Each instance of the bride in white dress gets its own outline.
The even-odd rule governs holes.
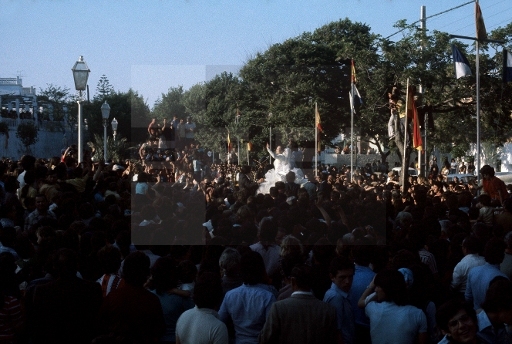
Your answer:
[[[273,187],[277,181],[281,181],[286,182],[286,174],[292,170],[295,174],[296,178],[294,183],[301,184],[304,180],[304,175],[301,169],[293,168],[291,166],[290,160],[292,157],[292,153],[290,147],[286,147],[283,152],[281,145],[277,147],[275,153],[270,150],[269,143],[266,146],[267,151],[274,160],[274,169],[269,170],[265,175],[265,181],[259,185],[258,193],[262,193],[264,194],[269,193],[270,187]]]

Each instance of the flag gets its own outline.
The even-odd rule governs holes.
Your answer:
[[[355,109],[355,105],[358,104],[360,105],[363,104],[363,101],[361,96],[356,86],[354,84],[354,94],[353,96],[351,92],[349,92],[349,96],[351,109],[354,109],[354,113],[356,113]]]
[[[320,115],[318,110],[317,103],[315,103],[315,131],[316,147],[318,152],[321,151],[321,141],[319,135],[319,133],[323,132],[323,130],[321,126]]]
[[[251,142],[247,142],[247,150],[250,151],[252,150],[252,143]]]
[[[504,50],[503,69],[503,82],[506,83],[512,81],[512,54],[506,50]]]
[[[408,107],[407,112],[408,118],[412,113],[413,139],[413,146],[416,150],[421,151],[422,149],[422,140],[420,126],[419,121],[419,117],[414,98],[414,88],[410,87],[408,91],[408,100],[407,105]]]
[[[228,130],[227,139],[227,146],[228,152],[231,152],[232,148],[231,142],[230,139],[229,132]]]
[[[351,61],[351,82],[356,83],[357,81],[355,67],[355,63],[353,59]]]
[[[487,35],[485,26],[481,10],[478,2],[475,2],[475,12],[476,32],[476,37],[479,41],[487,39]]]
[[[458,79],[462,77],[472,75],[468,60],[467,59],[459,50],[453,43],[452,45],[452,51],[454,63],[455,71],[456,78]]]
[[[320,119],[320,115],[318,111],[317,105],[315,102],[315,127],[319,132],[323,132],[323,128],[322,128]]]

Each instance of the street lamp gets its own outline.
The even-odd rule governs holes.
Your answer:
[[[116,139],[118,125],[118,121],[114,118],[111,123],[113,132],[113,136],[115,142]]]
[[[72,69],[75,86],[75,89],[79,92],[79,96],[77,101],[78,105],[78,163],[83,162],[83,153],[82,120],[82,107],[81,103],[82,97],[82,92],[87,88],[87,82],[90,71],[87,65],[83,59],[83,56],[79,56],[78,60],[74,65]]]
[[[101,109],[103,122],[104,130],[104,151],[103,158],[106,163],[107,159],[107,129],[108,121],[110,113],[110,107],[106,100],[103,105],[102,103]]]

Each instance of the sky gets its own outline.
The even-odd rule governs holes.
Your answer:
[[[131,88],[140,93],[151,108],[156,100],[171,87],[183,86],[185,90],[198,83],[205,82],[223,71],[236,73],[243,64],[272,45],[314,30],[333,21],[348,18],[352,21],[367,24],[374,33],[387,37],[399,31],[392,26],[398,21],[404,19],[409,23],[419,20],[421,5],[426,6],[427,29],[475,37],[474,3],[453,9],[469,0],[203,0],[0,0],[0,31],[1,35],[0,78],[21,76],[24,87],[34,86],[38,92],[50,84],[70,89],[71,94],[75,92],[71,69],[81,54],[91,70],[88,84],[93,97],[100,76],[106,75],[115,90],[124,92]],[[512,23],[512,7],[509,0],[479,0],[487,31]],[[402,36],[398,33],[390,38],[398,41]]]

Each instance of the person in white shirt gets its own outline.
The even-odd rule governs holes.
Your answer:
[[[471,236],[466,237],[462,243],[462,251],[464,254],[464,256],[459,263],[455,266],[452,277],[451,284],[451,289],[456,292],[464,294],[466,290],[467,279],[470,269],[476,266],[480,266],[485,264],[485,259],[477,253],[481,250],[481,245],[479,240],[475,237],[470,235]]]
[[[196,305],[193,309],[188,310],[181,314],[176,325],[176,343],[178,344],[229,343],[227,327],[219,318],[217,311],[223,299],[223,294],[220,277],[211,272],[205,272],[197,277],[197,281],[195,286],[194,301]]]

